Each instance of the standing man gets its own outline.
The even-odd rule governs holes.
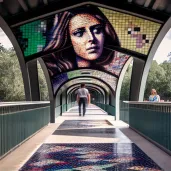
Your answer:
[[[82,87],[78,89],[77,94],[77,102],[79,106],[79,116],[81,116],[81,106],[83,103],[83,116],[84,116],[86,111],[86,107],[87,103],[90,104],[90,95],[88,89],[85,88],[85,84],[82,83],[81,86]]]

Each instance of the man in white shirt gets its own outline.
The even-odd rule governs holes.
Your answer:
[[[86,104],[88,103],[89,105],[90,101],[90,95],[88,89],[85,88],[85,84],[81,84],[81,89],[80,87],[77,91],[77,102],[79,106],[79,116],[81,116],[81,106],[83,103],[83,117],[85,115],[86,109]]]

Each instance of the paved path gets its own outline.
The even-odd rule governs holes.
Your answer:
[[[127,127],[129,126],[121,121],[115,121],[113,116],[109,116],[106,112],[93,105],[89,105],[85,116],[78,116],[78,105],[72,108],[57,118],[55,124],[50,124],[44,128],[31,138],[3,159],[0,162],[0,171],[14,171],[18,170],[23,171],[39,170],[44,171],[49,170],[53,171],[54,170],[66,171],[73,170],[87,170],[91,171],[118,170],[160,170],[171,171],[171,157],[162,151],[142,137]]]

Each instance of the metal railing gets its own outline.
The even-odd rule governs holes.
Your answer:
[[[72,107],[73,107],[78,103],[75,101],[67,104],[65,104],[61,105],[56,107],[55,110],[55,117],[57,117],[61,115],[61,114],[65,112]]]
[[[105,111],[110,115],[115,116],[115,106],[107,105],[109,104],[97,103],[92,103],[99,107]]]
[[[17,104],[10,106],[10,104],[7,106],[0,107],[1,108],[0,121],[0,158],[4,157],[3,156],[25,140],[42,128],[49,123],[50,113],[50,108],[49,103],[44,104],[36,103],[32,104],[28,104],[24,103],[26,104]]]
[[[3,114],[14,113],[12,112],[22,111],[26,110],[39,108],[44,107],[46,107],[50,105],[50,104],[49,100],[48,102],[10,102],[12,103],[8,102],[8,103],[6,102],[0,103],[0,115]]]
[[[160,103],[134,102],[124,102],[126,103],[122,105],[120,112],[121,120],[125,121],[129,121],[127,122],[130,126],[130,127],[137,131],[146,137],[164,150],[170,154],[171,154],[171,112],[170,114],[171,108],[171,104],[167,103]]]
[[[120,101],[120,120],[124,121],[125,123],[129,124],[129,104],[127,103],[123,103],[125,102]]]

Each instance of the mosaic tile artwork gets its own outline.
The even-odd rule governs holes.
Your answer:
[[[80,83],[78,84],[84,83],[88,84],[91,83],[89,84],[93,83],[101,87],[104,87],[107,92],[109,92],[109,87],[107,85],[100,81],[96,79],[92,78],[88,78],[84,79],[85,78],[81,78],[79,79],[74,79],[69,81],[64,85],[67,87],[71,86],[72,85],[76,84]],[[62,89],[64,87],[61,87],[61,91]]]
[[[70,71],[66,73],[62,73],[52,78],[52,83],[54,91],[54,94],[62,84],[70,79],[77,77],[78,77],[82,76],[82,72],[86,71],[84,70],[77,70],[73,71]],[[95,70],[89,70],[90,74],[88,76],[96,77],[101,79],[107,82],[112,88],[115,91],[118,78],[107,73]],[[111,64],[105,66],[106,70],[117,75],[118,75],[119,75],[121,70],[125,63],[128,58],[127,58],[128,56],[123,59],[120,58],[122,57],[117,57],[114,59],[114,63],[112,60]],[[95,80],[92,82],[99,84],[100,84],[100,82]],[[74,84],[74,83],[71,83],[71,85]],[[54,74],[55,76],[55,72],[53,72]],[[50,68],[49,72],[51,70]],[[75,80],[71,81],[73,82]],[[117,71],[117,74],[116,73]]]
[[[107,82],[114,90],[115,91],[116,86],[118,78],[114,76],[104,72],[96,70],[90,70],[92,69],[88,70],[82,69],[83,70],[78,70],[67,72],[68,78],[69,79],[71,79],[77,77],[82,76],[82,72],[84,73],[86,71],[89,73],[88,76],[96,77],[101,79]],[[118,60],[121,62],[117,63],[116,61],[118,61],[117,55],[115,59],[115,64],[111,62],[111,64],[107,65],[105,65],[105,70],[115,74],[118,76],[119,75],[121,70],[125,63],[125,59],[123,62],[123,60]],[[116,68],[116,64],[118,67],[118,68]],[[128,57],[127,59],[128,55],[126,58],[127,61]],[[117,69],[119,68],[119,71]],[[118,74],[115,73],[117,72]]]
[[[161,171],[162,169],[150,158],[140,149],[133,143],[107,143],[103,144],[43,144],[36,152],[26,163],[19,171],[54,171],[58,170],[63,171],[127,171],[139,170],[144,171]]]
[[[138,52],[142,53],[143,54],[147,54],[156,35],[161,25],[160,23],[155,22],[135,16],[112,10],[110,10],[106,8],[99,7],[99,8],[107,18],[112,25],[118,36],[121,43],[121,47]],[[61,24],[57,22],[54,15],[51,16],[47,18],[43,18],[29,23],[18,26],[13,30],[26,58],[30,55],[40,52],[45,48],[46,44],[49,39],[49,35],[52,35],[51,30],[49,30],[49,27],[53,25],[53,23],[60,26],[61,27],[66,28],[68,22],[64,21],[63,22],[65,26],[61,26]],[[58,35],[63,36],[62,34],[64,34],[62,29],[60,30],[59,28],[59,32]],[[58,13],[58,17],[59,19],[62,14],[62,13]],[[55,28],[58,32],[58,29],[56,25]],[[65,13],[68,11],[64,11],[66,12],[62,12]]]
[[[111,62],[110,64],[104,66],[106,71],[110,72],[118,76],[120,76],[120,74],[122,70],[122,69],[124,66],[126,62],[129,58],[131,56],[127,55],[123,54],[124,53],[115,52],[115,57]],[[109,78],[108,80],[110,80]],[[113,87],[112,85],[111,87]]]
[[[138,52],[143,54],[147,54],[152,44],[155,37],[161,26],[161,24],[159,23],[157,23],[144,19],[131,15],[122,13],[115,11],[103,8],[101,8],[99,9],[103,12],[110,22],[115,30],[118,36],[121,43],[121,47]]]
[[[105,120],[93,120],[95,121],[91,120],[65,120],[59,127],[58,129],[78,128],[83,128],[92,127],[101,126],[105,126],[112,125],[109,121]]]

